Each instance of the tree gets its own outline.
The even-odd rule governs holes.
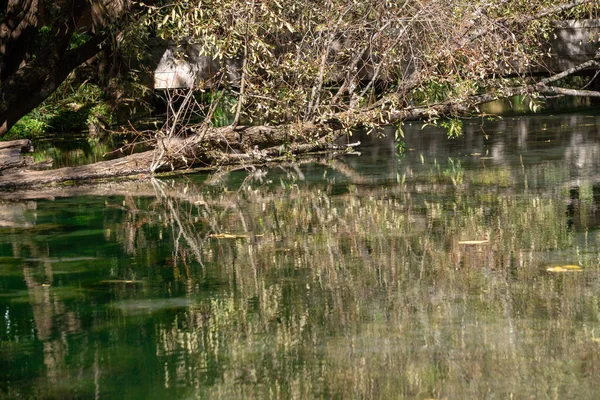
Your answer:
[[[97,54],[117,26],[119,20],[131,6],[130,0],[3,0],[0,4],[0,137],[6,133],[19,119],[38,105],[54,91],[74,69]]]
[[[350,128],[357,125],[374,125],[398,122],[408,118],[458,117],[467,113],[477,104],[517,94],[535,95],[539,93],[568,94],[562,89],[549,85],[565,75],[543,80],[528,73],[532,66],[543,65],[547,50],[547,39],[552,35],[553,21],[568,18],[588,18],[598,12],[597,0],[526,0],[478,1],[459,0],[363,1],[328,0],[323,2],[288,0],[252,1],[232,0],[160,1],[147,8],[147,21],[160,36],[179,43],[192,44],[200,48],[200,52],[221,59],[242,58],[241,79],[229,87],[219,80],[197,82],[197,89],[209,92],[214,104],[235,101],[232,129],[241,121],[269,125],[283,125],[281,134],[290,142],[309,142],[325,132]],[[183,101],[186,110],[172,108],[172,120],[168,121],[163,132],[167,137],[183,137],[194,131],[203,139],[194,140],[194,144],[221,134],[229,146],[246,153],[256,145],[241,146],[231,137],[213,129],[210,112],[198,126],[191,128],[192,114],[204,115],[196,102]],[[581,91],[569,94],[597,95],[597,92]],[[586,66],[599,65],[597,59]],[[274,140],[272,146],[282,146]]]
[[[246,119],[272,124],[317,121],[351,111],[372,107],[400,110],[410,104],[426,106],[446,101],[463,104],[472,95],[488,92],[500,93],[503,88],[536,82],[527,72],[531,66],[542,63],[547,49],[543,45],[552,31],[552,21],[563,18],[588,17],[598,10],[597,1],[523,0],[483,1],[448,0],[387,1],[357,1],[329,0],[321,2],[288,0],[258,1],[225,0],[187,1],[164,1],[148,7],[148,21],[162,37],[179,42],[193,43],[201,47],[204,53],[219,58],[243,58],[242,81],[226,93],[237,100],[236,114],[244,113]],[[507,75],[517,78],[510,81],[497,78]],[[347,120],[350,125],[361,121],[357,114],[357,120]],[[212,86],[206,82],[200,82],[199,86]]]
[[[163,128],[146,132],[155,151],[134,155],[125,160],[58,174],[39,174],[26,181],[25,177],[1,178],[9,186],[19,179],[24,184],[155,172],[201,165],[213,166],[225,163],[260,162],[282,156],[338,147],[330,143],[357,125],[373,126],[400,122],[409,119],[457,118],[471,113],[474,106],[499,98],[522,94],[592,95],[600,98],[600,92],[559,87],[560,80],[584,67],[600,68],[598,57],[567,71],[548,77],[533,76],[527,72],[532,65],[543,65],[553,21],[571,18],[589,18],[599,15],[598,0],[499,0],[360,0],[349,2],[345,0],[157,0],[136,4],[135,25],[150,33],[186,46],[191,44],[223,66],[220,74],[196,83],[196,87],[179,93],[168,91],[168,114]],[[64,74],[56,57],[36,57],[2,82],[1,116],[6,122],[9,112],[17,116],[44,96],[39,95],[13,111],[8,105],[10,99],[18,106],[23,98],[16,89],[30,86],[30,80],[15,81],[16,77],[23,77],[38,60],[54,60],[54,70],[41,69],[40,80],[51,90],[60,79],[48,80],[52,71]],[[106,20],[90,31],[88,41],[72,50],[66,45],[52,44],[67,54],[78,55],[87,43],[97,51],[94,40],[102,44],[104,28],[120,34],[128,28]],[[52,42],[65,43],[58,21],[70,27],[70,39],[78,24],[54,17]],[[213,116],[218,109],[233,112],[229,126],[216,126]],[[232,59],[240,60],[238,81],[227,81],[225,70]],[[458,123],[448,125],[455,134],[461,132]],[[11,2],[13,9],[26,10],[19,2]],[[80,56],[71,66],[86,58]]]
[[[362,1],[327,0],[322,2],[286,0],[251,1],[239,0],[156,0],[143,2],[128,0],[3,0],[0,7],[0,136],[7,132],[14,123],[52,93],[73,69],[99,52],[103,46],[123,40],[123,34],[134,25],[173,41],[199,44],[205,54],[220,59],[243,59],[240,82],[222,94],[223,82],[198,84],[213,92],[211,98],[236,101],[234,125],[243,119],[272,124],[313,121],[335,114],[360,108],[377,96],[378,104],[398,109],[410,104],[425,104],[448,100],[459,102],[485,89],[496,91],[507,84],[495,78],[498,73],[523,76],[523,67],[541,61],[543,37],[550,32],[550,20],[598,11],[594,0],[536,0],[468,1],[464,0]],[[126,12],[134,7],[139,13]]]

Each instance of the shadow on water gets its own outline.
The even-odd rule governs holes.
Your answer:
[[[302,398],[323,397],[346,398],[594,398],[598,388],[600,353],[600,114],[591,112],[561,115],[511,118],[491,122],[467,121],[463,139],[447,140],[439,129],[405,124],[405,152],[398,154],[392,127],[382,131],[379,139],[359,133],[351,139],[363,142],[359,155],[307,160],[303,163],[166,180],[40,190],[0,204],[0,397],[50,398]]]

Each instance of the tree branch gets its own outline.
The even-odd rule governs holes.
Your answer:
[[[593,97],[600,98],[600,91],[595,91],[563,88],[559,87],[549,86],[539,84],[535,86],[538,92],[548,94],[562,95],[566,96],[579,97]]]
[[[572,9],[581,5],[595,3],[599,0],[578,0],[570,3],[562,4],[561,5],[547,8],[536,14],[522,18],[518,21],[525,23],[544,18],[548,16],[558,14],[565,11]]]
[[[561,79],[580,71],[594,66],[600,68],[600,63],[596,59],[588,60],[588,61],[573,67],[560,73],[544,79],[539,82],[539,84],[545,85],[549,83],[554,82]]]

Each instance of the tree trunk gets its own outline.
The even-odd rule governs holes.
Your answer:
[[[18,121],[54,92],[73,70],[99,52],[107,36],[101,32],[111,20],[105,19],[99,10],[113,6],[108,15],[115,18],[127,9],[129,2],[112,0],[65,0],[61,2],[54,0],[9,0],[4,7],[0,8],[0,15],[4,15],[0,23],[0,138]],[[75,48],[71,48],[71,38],[75,32],[82,33],[87,32],[91,37],[87,42]],[[42,33],[41,27],[48,27],[48,32]]]

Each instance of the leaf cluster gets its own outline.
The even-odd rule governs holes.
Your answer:
[[[544,43],[552,35],[553,21],[560,19],[595,16],[599,7],[589,0],[576,7],[566,7],[564,2],[556,0],[509,0],[496,2],[455,0],[407,1],[354,1],[328,0],[324,2],[284,0],[245,1],[237,0],[163,0],[137,4],[143,12],[142,23],[152,34],[177,43],[188,43],[200,46],[201,53],[221,62],[230,59],[245,60],[240,70],[241,82],[213,82],[236,98],[247,121],[270,124],[313,120],[344,111],[365,107],[384,99],[393,107],[434,104],[446,101],[459,102],[483,90],[500,90],[505,83],[496,77],[508,75],[522,77],[531,66],[541,63],[545,54]]]

